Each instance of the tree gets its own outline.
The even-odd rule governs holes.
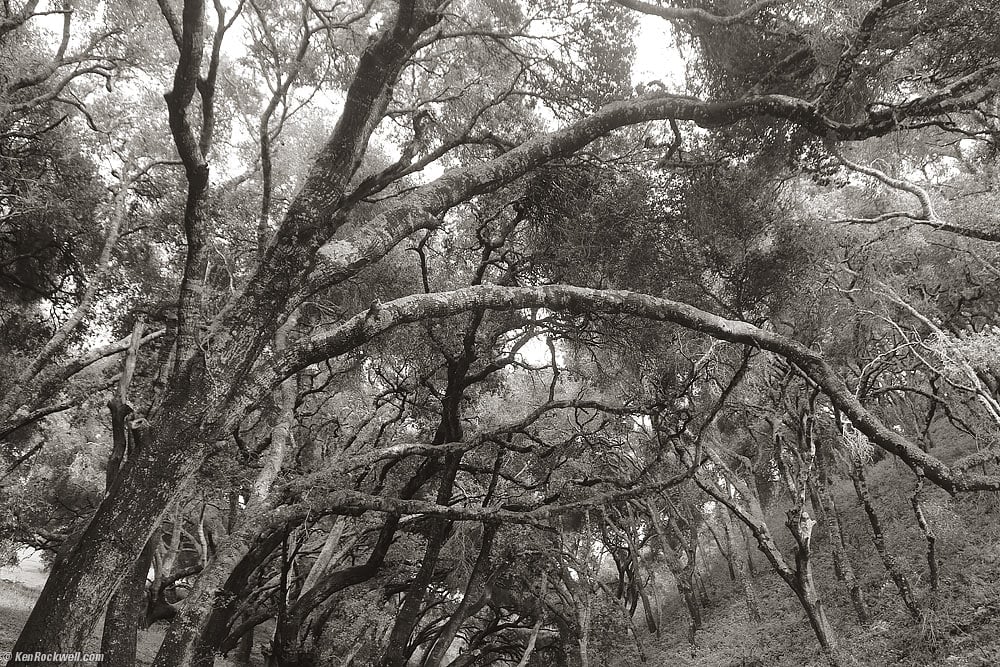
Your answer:
[[[691,196],[658,212],[684,219],[689,227],[661,238],[665,248],[697,246],[715,274],[697,298],[715,298],[716,304],[681,302],[675,296],[560,284],[554,266],[502,230],[541,221],[532,187],[552,167],[629,159],[660,162],[657,133],[671,131],[668,153],[770,166],[790,164],[823,177],[822,148],[934,127],[973,134],[994,103],[997,72],[992,27],[998,10],[989,3],[943,2],[928,11],[921,3],[889,0],[868,8],[844,2],[837,35],[817,33],[822,10],[766,1],[727,12],[630,2],[612,10],[602,4],[549,2],[530,8],[421,0],[325,7],[306,1],[296,13],[266,3],[214,4],[160,1],[161,33],[177,47],[164,109],[175,156],[148,150],[118,169],[117,206],[129,213],[130,192],[161,195],[180,180],[176,206],[157,206],[170,223],[162,246],[170,302],[156,312],[165,325],[137,342],[166,338],[150,372],[149,423],[141,450],[126,461],[72,551],[55,566],[14,651],[68,652],[78,649],[178,495],[256,414],[272,417],[255,492],[242,496],[247,505],[198,592],[204,602],[229,581],[271,528],[259,520],[278,499],[271,488],[287,462],[282,450],[294,428],[298,382],[321,365],[353,354],[404,326],[465,318],[463,351],[446,353],[446,384],[439,388],[441,417],[423,461],[394,498],[333,487],[334,507],[386,514],[366,560],[329,576],[314,597],[294,591],[289,537],[281,536],[278,660],[294,665],[308,600],[330,595],[379,571],[402,513],[429,514],[423,553],[390,630],[383,664],[397,664],[417,631],[453,520],[536,522],[573,510],[573,502],[517,509],[452,507],[462,456],[441,448],[466,439],[460,411],[475,360],[477,331],[487,312],[547,311],[572,319],[632,317],[665,323],[782,358],[873,443],[949,493],[1000,489],[998,475],[971,472],[971,461],[939,459],[880,417],[883,413],[847,387],[842,370],[814,346],[775,326],[783,305],[765,287],[789,276],[761,275],[769,244],[782,239],[764,193],[742,202],[736,223],[714,238],[705,229],[740,188],[704,196],[719,176],[678,167]],[[92,310],[96,278],[70,300],[74,308],[35,349],[0,404],[4,433],[37,421],[80,370],[129,347],[127,339],[79,354],[66,343]],[[625,44],[635,10],[664,17],[696,53],[698,77],[691,91],[671,91],[654,83],[631,95]],[[274,143],[298,106],[342,82],[339,116],[303,174],[276,179]],[[476,225],[481,262],[472,279],[433,290],[426,270],[427,252],[468,242],[467,209],[491,206],[500,229]],[[802,600],[825,647],[837,651],[810,582],[810,529],[802,487],[789,527],[798,544],[796,568],[775,564]],[[254,104],[228,88],[230,71],[271,92],[253,119],[253,159],[224,145],[238,140],[237,117]],[[717,487],[697,447],[680,464],[761,536],[760,518]],[[578,502],[587,507],[623,500],[677,480],[644,484],[636,477],[628,489],[615,484]],[[415,239],[423,270],[414,282],[390,274],[402,247]],[[92,277],[108,271],[121,234],[112,215]],[[236,40],[237,26],[249,25],[248,54],[242,66],[230,61],[223,46]],[[72,81],[59,84],[36,104],[56,103]],[[435,162],[449,169],[434,179],[419,173]],[[770,236],[746,233],[755,220],[769,224]],[[225,212],[229,205],[249,197],[261,205]],[[227,228],[254,240],[239,251]],[[148,182],[154,166],[180,169]],[[210,625],[211,608],[186,607]],[[238,174],[227,174],[229,157],[244,160]],[[586,634],[580,627],[580,654],[586,662]],[[709,141],[696,140],[695,126],[712,135]],[[629,182],[656,181],[641,172]],[[650,141],[634,140],[644,125]],[[791,154],[777,158],[788,138]]]

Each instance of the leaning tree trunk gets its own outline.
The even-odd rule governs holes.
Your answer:
[[[659,629],[646,588],[646,584],[641,579],[640,547],[629,531],[627,526],[622,526],[621,529],[628,547],[628,555],[630,559],[634,586],[642,603],[646,625],[649,632],[658,635]],[[638,522],[634,513],[629,505],[628,517],[634,526],[638,527]],[[634,603],[632,609],[634,613]]]
[[[923,508],[923,476],[918,473],[915,488],[911,498],[911,502],[918,525],[927,542],[926,560],[928,564],[928,570],[931,592],[937,594],[939,587],[939,577],[936,550],[936,535],[927,520]]]
[[[836,634],[826,615],[823,601],[816,587],[812,572],[811,559],[811,548],[812,530],[816,523],[802,508],[789,511],[786,523],[796,542],[795,557],[796,565],[792,587],[803,607],[820,644],[834,667],[840,667],[846,664],[840,652]]]
[[[592,608],[592,598],[588,592],[585,602],[577,607],[578,617],[578,625],[580,629],[578,644],[579,656],[579,663],[580,667],[589,667],[589,644]]]
[[[107,667],[132,667],[136,661],[137,634],[141,620],[145,618],[146,584],[148,572],[152,562],[155,546],[151,540],[145,546],[139,558],[132,566],[106,607],[102,639],[102,653]],[[133,410],[126,401],[135,371],[139,349],[145,325],[144,317],[136,317],[117,393],[108,404],[111,413],[112,435],[112,451],[108,462],[106,474],[106,493],[110,493],[126,460],[132,461],[141,454],[142,444],[146,436],[144,427],[139,426],[131,427],[126,421]]]
[[[526,646],[517,667],[527,667],[527,666],[534,651],[543,622],[541,618],[538,619],[533,627]]]
[[[294,411],[297,394],[297,380],[293,377],[284,381],[279,388],[278,404],[281,412],[270,434],[270,443],[261,460],[262,466],[253,483],[245,512],[235,520],[236,530],[227,536],[212,561],[200,575],[191,593],[181,606],[166,635],[154,662],[154,667],[183,667],[211,665],[214,661],[214,652],[197,654],[198,641],[202,636],[218,603],[217,595],[225,586],[236,568],[248,553],[262,529],[271,519],[270,514],[273,509],[272,487],[281,470],[294,423]],[[288,334],[295,324],[297,318],[294,313],[279,329],[275,336],[275,349],[282,350],[286,347]]]
[[[681,562],[680,556],[669,541],[658,510],[650,501],[646,501],[646,509],[649,514],[652,526],[661,544],[662,552],[690,617],[689,638],[690,643],[694,644],[698,632],[702,626],[701,605],[694,587],[693,577],[695,570],[692,563],[685,564]],[[682,540],[685,536],[679,530],[676,535]],[[685,551],[690,555],[690,550],[686,548]]]
[[[194,377],[188,376],[189,382],[175,384],[186,388],[173,393],[163,411],[165,418],[154,430],[156,437],[135,460],[126,463],[108,496],[103,501],[71,553],[51,572],[42,593],[13,649],[14,653],[74,653],[85,645],[103,609],[142,552],[177,490],[202,462],[206,450],[199,444],[208,441],[200,427],[202,406],[194,407],[201,383]],[[60,664],[56,662],[33,662],[28,664]]]
[[[812,532],[815,522],[804,508],[806,497],[804,482],[797,484],[798,493],[794,509],[789,511],[786,524],[796,543],[794,568],[789,565],[772,537],[757,495],[744,481],[729,468],[716,451],[706,447],[705,451],[726,483],[726,491],[719,488],[719,477],[708,475],[702,471],[697,472],[694,478],[699,487],[711,497],[725,506],[750,529],[756,540],[759,548],[773,568],[795,594],[806,613],[811,626],[830,663],[835,667],[841,667],[847,664],[838,647],[836,634],[826,615],[821,596],[816,588],[811,569],[811,550]],[[809,469],[804,467],[799,473],[803,480]],[[730,493],[730,488],[735,489],[735,495]]]
[[[406,595],[389,638],[389,642],[379,665],[383,667],[403,667],[409,658],[408,642],[419,619],[421,608],[439,560],[440,552],[451,532],[451,523],[444,519],[432,519],[432,527],[419,569]],[[444,477],[440,484],[436,498],[438,505],[447,505],[451,498],[455,479],[462,454],[448,454],[446,458]]]
[[[865,510],[872,532],[872,540],[876,550],[880,557],[888,574],[894,583],[904,604],[912,617],[916,619],[920,617],[920,609],[915,600],[911,587],[904,571],[895,557],[888,549],[880,518],[874,504],[868,487],[863,463],[855,459],[852,479],[857,496]]]
[[[214,661],[214,647],[207,651],[198,651],[199,642],[214,612],[219,611],[222,604],[235,604],[237,591],[230,590],[239,586],[230,582],[237,578],[241,584],[249,573],[242,571],[249,567],[241,567],[261,526],[260,518],[267,515],[257,510],[242,530],[228,536],[217,551],[215,558],[199,576],[190,595],[185,600],[171,623],[153,663],[153,667],[191,667],[195,665],[211,665]],[[273,548],[283,531],[277,530],[262,543]],[[224,592],[231,595],[219,595]]]
[[[148,542],[141,555],[122,582],[118,590],[109,602],[106,612],[102,638],[101,651],[104,657],[102,664],[106,667],[133,667],[136,663],[137,633],[143,619],[146,600],[146,585],[148,572],[151,565],[153,548]]]

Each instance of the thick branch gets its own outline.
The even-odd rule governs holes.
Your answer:
[[[841,55],[833,75],[827,83],[816,102],[820,107],[827,106],[831,100],[847,83],[855,70],[858,58],[868,47],[879,24],[889,12],[893,8],[909,0],[882,0],[865,15],[851,44]]]
[[[393,22],[365,47],[348,91],[343,111],[330,137],[319,153],[299,194],[292,203],[278,230],[263,254],[257,270],[242,293],[223,312],[213,325],[214,334],[231,333],[231,339],[241,341],[231,349],[227,371],[239,378],[266,343],[276,321],[280,321],[292,295],[298,291],[315,258],[315,252],[344,222],[335,215],[346,187],[363,159],[371,134],[384,116],[397,78],[412,54],[412,48],[421,34],[440,20],[441,15],[413,1],[403,1]]]
[[[619,290],[597,290],[568,286],[516,288],[485,285],[466,288],[451,292],[413,295],[383,304],[377,313],[368,312],[355,316],[340,326],[304,339],[260,374],[258,381],[267,382],[266,387],[300,369],[354,349],[384,332],[403,324],[448,316],[478,308],[501,310],[539,308],[578,313],[616,313],[672,323],[722,340],[761,348],[782,356],[799,366],[873,443],[923,471],[927,478],[950,492],[1000,489],[1000,478],[955,471],[883,423],[863,406],[833,369],[818,353],[796,341],[741,321],[729,320],[680,302]]]
[[[572,154],[596,139],[622,127],[655,120],[691,121],[706,127],[729,125],[751,117],[766,116],[779,118],[800,126],[819,136],[840,140],[858,140],[886,134],[900,127],[919,106],[921,114],[941,114],[958,102],[940,100],[937,105],[908,106],[906,110],[888,107],[870,110],[865,118],[854,122],[840,122],[820,112],[816,105],[801,99],[780,95],[760,95],[734,101],[712,102],[666,93],[652,93],[630,100],[611,103],[592,115],[567,127],[532,139],[488,162],[450,171],[438,179],[369,214],[366,224],[350,237],[334,239],[322,249],[306,293],[342,282],[384,255],[397,243],[411,234],[437,225],[437,215],[477,195],[491,191],[554,159]],[[995,92],[991,85],[983,85],[980,94],[991,97]],[[988,80],[985,67],[979,74]]]

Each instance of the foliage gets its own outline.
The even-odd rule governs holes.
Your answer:
[[[217,653],[240,653],[243,664],[530,665],[945,664],[994,658],[995,521],[1000,410],[996,205],[998,8],[989,0],[784,2],[593,0],[357,2],[91,2],[72,5],[5,4],[0,29],[0,560],[30,547],[54,564],[15,650],[72,650],[104,614],[109,665],[135,664],[135,649],[117,647],[141,618],[166,630],[156,665],[202,664]],[[687,77],[682,87],[633,80],[638,32],[664,25]]]

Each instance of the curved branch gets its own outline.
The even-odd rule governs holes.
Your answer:
[[[846,158],[832,142],[827,142],[827,147],[831,154],[850,170],[873,178],[889,188],[906,192],[914,196],[920,205],[919,212],[892,211],[870,218],[844,218],[834,221],[838,223],[857,224],[877,224],[900,218],[910,220],[917,224],[930,226],[935,230],[995,243],[1000,241],[1000,232],[994,232],[969,228],[944,221],[938,217],[929,194],[926,189],[903,179],[897,179],[874,167],[858,163]]]
[[[942,113],[959,102],[941,100],[935,105],[908,104],[906,108],[885,107],[869,110],[865,118],[854,122],[840,122],[820,112],[817,106],[805,100],[782,95],[759,95],[733,101],[712,102],[656,91],[630,100],[611,103],[590,116],[567,127],[532,139],[488,162],[449,171],[434,181],[415,189],[392,205],[372,212],[354,234],[330,241],[322,249],[301,297],[344,281],[386,254],[391,248],[411,234],[439,224],[435,216],[462,202],[511,182],[539,165],[573,153],[595,140],[621,127],[657,120],[692,121],[704,127],[729,125],[751,117],[766,116],[785,120],[820,136],[835,140],[859,140],[883,135],[894,130],[919,108],[921,115]],[[996,92],[991,85],[985,85],[979,92],[987,97]]]
[[[854,162],[845,157],[832,142],[827,142],[828,151],[850,170],[872,177],[890,188],[907,192],[913,195],[918,201],[921,209],[919,215],[907,215],[914,219],[937,223],[939,219],[936,214],[929,194],[924,188],[903,179],[897,179],[876,168]]]
[[[799,366],[849,419],[875,444],[922,471],[928,479],[949,492],[1000,489],[1000,477],[968,474],[951,468],[884,424],[861,403],[844,381],[819,353],[792,339],[741,321],[730,320],[683,303],[621,290],[599,290],[563,285],[521,288],[481,285],[448,292],[412,295],[383,304],[376,312],[368,311],[355,316],[336,328],[304,338],[280,357],[271,361],[258,373],[255,393],[307,366],[350,351],[383,333],[404,324],[453,315],[474,309],[509,310],[537,308],[576,313],[615,313],[671,323],[723,340],[763,349],[783,357]]]
[[[858,58],[868,48],[877,26],[890,10],[899,5],[903,4],[910,0],[882,0],[877,5],[867,12],[858,29],[856,36],[850,45],[841,55],[833,75],[826,84],[817,101],[820,106],[826,106],[836,94],[840,92],[847,83],[855,70]]]

